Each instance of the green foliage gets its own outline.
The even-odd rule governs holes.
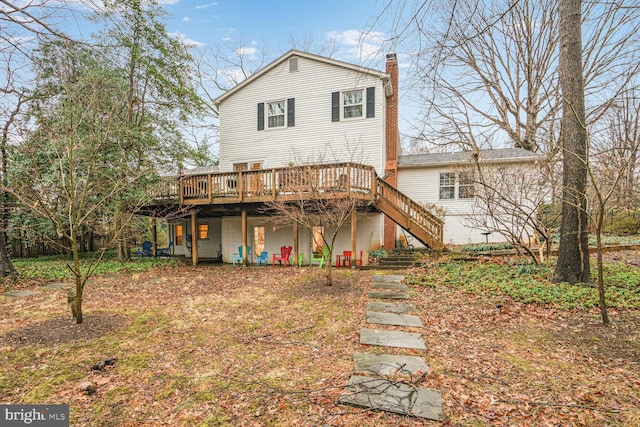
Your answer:
[[[553,267],[528,264],[488,263],[484,264],[448,261],[430,267],[418,273],[407,276],[405,282],[433,287],[442,286],[485,295],[494,296],[508,295],[517,302],[549,305],[562,309],[588,309],[598,305],[598,295],[596,286],[580,284],[571,285],[566,283],[556,284],[552,283]],[[604,273],[607,296],[609,307],[616,309],[640,309],[640,267],[632,267],[619,264],[606,264]],[[592,272],[592,277],[596,277],[596,273]]]
[[[626,235],[637,234],[640,229],[640,211],[636,210],[623,210],[612,212],[605,218],[605,232],[620,235]]]
[[[71,261],[62,256],[44,256],[36,258],[12,260],[21,277],[28,278],[39,278],[53,280],[67,280],[74,277],[67,263]],[[179,265],[180,261],[168,258],[132,258],[131,261],[123,262],[117,260],[114,252],[109,252],[97,266],[94,275],[100,275],[143,272],[161,266],[174,266]],[[92,254],[86,254],[85,259],[94,255]]]
[[[476,244],[466,245],[461,248],[461,251],[466,252],[479,252],[499,250],[505,250],[514,248],[512,244],[504,242],[506,243],[492,243]]]
[[[373,250],[369,251],[369,258],[382,258],[387,256],[387,251],[384,249],[376,249],[378,250]]]

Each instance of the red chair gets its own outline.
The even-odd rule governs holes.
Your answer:
[[[358,259],[357,257],[355,260],[355,264],[361,266],[362,266],[363,258],[363,252],[361,249],[360,254],[360,258]]]
[[[350,251],[342,251],[344,252],[340,255],[336,255],[336,267],[341,267],[339,266],[345,267],[349,266],[350,268],[352,252]]]
[[[282,246],[280,249],[280,253],[278,254],[273,254],[273,258],[272,263],[274,266],[276,261],[280,262],[280,264],[286,266],[291,253],[293,248],[292,246]],[[282,261],[284,261],[284,264],[282,264]]]

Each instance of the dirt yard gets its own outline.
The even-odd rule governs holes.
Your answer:
[[[337,399],[353,370],[352,354],[357,351],[396,353],[401,351],[359,345],[359,329],[365,325],[365,309],[372,271],[337,271],[333,287],[325,286],[317,268],[237,268],[213,266],[181,267],[140,274],[95,278],[86,286],[84,325],[74,325],[67,307],[65,291],[32,286],[38,294],[16,298],[0,297],[0,403],[70,403],[72,426],[181,426],[206,425],[253,426],[402,426],[425,425],[464,426],[640,426],[640,314],[636,312],[612,312],[612,326],[601,327],[597,312],[561,312],[543,307],[522,305],[508,300],[459,293],[443,288],[412,288],[411,302],[417,306],[425,328],[407,328],[403,330],[422,333],[428,349],[410,352],[422,356],[432,368],[428,374],[414,379],[415,384],[442,391],[444,419],[439,423],[336,404]],[[117,358],[112,365],[95,366],[108,358]]]

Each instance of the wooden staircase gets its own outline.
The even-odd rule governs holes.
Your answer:
[[[422,243],[430,248],[438,250],[443,248],[443,233],[444,225],[443,221],[421,205],[417,203],[377,176],[377,185],[375,195],[375,206],[383,213],[408,232]]]

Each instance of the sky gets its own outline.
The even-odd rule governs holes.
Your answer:
[[[361,52],[357,49],[363,31],[369,28],[384,7],[384,1],[368,0],[325,0],[321,1],[295,0],[220,0],[216,1],[204,0],[164,0],[165,8],[173,15],[168,24],[169,31],[184,35],[185,39],[200,45],[215,45],[227,40],[243,40],[248,47],[262,46],[274,59],[291,48],[290,36],[300,40],[312,37],[319,43],[334,39],[337,44],[336,58],[352,62],[358,60],[358,56]],[[378,47],[367,44],[368,49],[367,53]],[[374,37],[370,37],[374,44],[381,42]]]
[[[186,41],[197,46],[197,50],[212,49],[230,40],[242,44],[248,55],[256,54],[261,50],[268,54],[268,63],[292,48],[291,37],[300,42],[312,39],[317,47],[330,41],[334,44],[333,58],[383,71],[386,52],[382,47],[383,43],[389,36],[389,31],[379,28],[386,19],[379,19],[389,0],[324,0],[320,1],[298,0],[163,0],[164,6],[171,16],[167,23],[169,33],[177,33]],[[398,52],[400,64],[400,133],[412,133],[411,121],[421,113],[404,90],[407,69],[406,56]]]

